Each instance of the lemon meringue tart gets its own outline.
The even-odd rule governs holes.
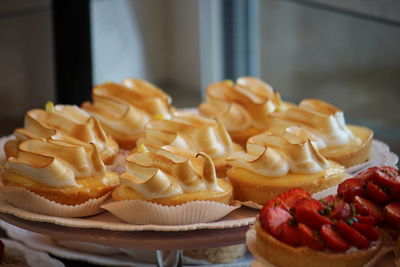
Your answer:
[[[153,85],[145,81],[137,79],[126,79],[120,84],[109,82],[97,86],[93,88],[92,97],[93,103],[84,102],[81,107],[98,119],[107,133],[108,133],[117,141],[121,148],[128,149],[134,148],[138,139],[143,136],[144,126],[148,122],[156,115],[169,116],[172,108],[171,103],[171,98],[160,89]]]
[[[5,169],[2,175],[2,182],[4,186],[14,186],[24,188],[47,199],[60,204],[69,205],[76,205],[81,204],[91,199],[99,198],[110,192],[118,185],[119,181],[118,175],[111,172],[107,172],[95,145],[85,146],[80,146],[66,142],[50,140],[46,141],[35,139],[30,139],[19,144],[16,157],[10,157],[5,165]]]
[[[170,146],[164,146],[159,149],[151,146],[140,145],[138,150],[127,157],[126,162],[126,172],[120,175],[121,184],[113,191],[112,197],[117,201],[126,200],[142,200],[168,206],[178,205],[197,200],[205,200],[218,202],[228,204],[232,201],[232,187],[229,181],[216,176],[214,165],[210,157],[204,153],[194,153]]]
[[[284,111],[270,114],[270,119],[267,124],[266,130],[276,135],[281,135],[289,126],[301,126],[303,132],[307,137],[316,142],[316,145],[322,155],[328,159],[335,161],[347,167],[362,163],[368,160],[370,147],[373,137],[373,131],[365,127],[350,125],[346,125],[343,111],[326,102],[315,99],[306,99],[301,101],[298,107],[292,106]]]
[[[344,176],[344,167],[335,162],[326,160],[318,151],[312,141],[288,131],[281,136],[274,136],[269,133],[265,133],[251,137],[248,141],[246,146],[247,152],[236,152],[226,159],[231,167],[227,172],[227,176],[231,181],[234,188],[234,199],[242,201],[251,201],[256,203],[262,205],[282,192],[294,187],[298,187],[313,193],[335,185],[341,182]]]
[[[148,123],[145,127],[144,137],[138,140],[137,144],[151,145],[157,147],[161,147],[167,145],[176,147],[196,153],[203,152],[212,158],[217,171],[218,176],[225,176],[226,157],[236,150],[242,149],[239,145],[234,146],[228,133],[222,123],[217,118],[211,119],[206,118],[190,113],[181,111],[172,113],[171,118],[155,120]]]
[[[271,86],[259,79],[252,77],[240,77],[235,84],[231,81],[226,81],[213,83],[207,87],[206,94],[206,101],[200,104],[198,108],[201,115],[208,117],[217,117],[224,125],[234,141],[244,146],[249,137],[261,133],[265,128],[266,121],[270,113],[284,109],[290,104],[282,102],[279,93],[275,92]]]
[[[45,139],[62,140],[76,144],[85,145],[94,144],[99,152],[103,161],[107,164],[111,163],[117,154],[119,149],[118,145],[113,138],[106,134],[98,121],[85,111],[74,105],[58,105],[48,102],[45,109],[35,109],[28,111],[25,115],[24,124],[24,128],[19,128],[14,131],[15,140],[11,140],[5,144],[4,149],[7,157],[11,156],[16,157],[18,144],[29,139]]]

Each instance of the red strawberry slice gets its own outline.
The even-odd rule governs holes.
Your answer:
[[[354,199],[353,204],[358,214],[363,215],[368,215],[373,217],[377,223],[383,221],[383,216],[382,212],[376,204],[366,199],[359,196],[356,196]]]
[[[288,210],[293,207],[298,200],[305,198],[311,198],[311,194],[306,191],[300,188],[294,188],[280,194],[274,199],[270,200],[265,204],[264,208],[273,207],[279,207]]]
[[[365,216],[360,215],[356,215],[355,217],[360,224],[363,224],[372,225],[376,222],[375,218],[369,215]]]
[[[262,210],[261,212],[262,214],[264,209],[267,210],[269,208],[274,207],[278,207],[284,209],[286,209],[286,206],[284,205],[279,197],[275,198],[270,200],[264,205]]]
[[[359,178],[350,178],[341,183],[338,187],[337,191],[339,196],[345,198],[343,199],[347,202],[351,202],[355,196],[359,196],[364,197],[366,194],[364,189],[363,188],[365,183],[363,179]]]
[[[291,214],[287,211],[281,208],[277,207],[270,207],[263,212],[265,213],[261,213],[260,216],[261,223],[264,229],[264,230],[268,231],[274,236],[279,239],[280,239],[281,235],[281,230],[283,230],[278,227],[289,220],[293,218]]]
[[[338,234],[333,230],[331,225],[327,224],[326,224],[322,226],[320,231],[320,235],[326,246],[330,249],[335,252],[343,252],[349,249],[351,247],[350,246],[346,241],[342,239],[340,235]]]
[[[322,250],[324,247],[323,241],[318,238],[317,234],[314,234],[312,230],[309,227],[302,223],[298,223],[298,232],[299,242],[300,244],[311,248],[315,250]]]
[[[341,199],[337,199],[336,203],[335,203],[332,211],[329,215],[329,218],[339,220],[343,219],[345,220],[350,218],[352,214],[351,213],[350,205],[342,200]]]
[[[373,179],[375,171],[379,168],[377,167],[372,167],[356,175],[355,177],[365,180],[369,181]]]
[[[318,229],[324,224],[333,224],[330,220],[330,219],[318,213],[320,212],[318,211],[322,210],[322,204],[318,201],[314,199],[303,199],[298,201],[297,201],[295,207],[294,205],[294,210],[295,218],[297,221],[305,224],[313,229]]]
[[[303,189],[299,188],[294,188],[279,195],[279,197],[286,206],[289,209],[294,207],[297,201],[305,198],[310,199],[311,197],[310,193],[309,193]]]
[[[394,202],[389,204],[384,207],[384,216],[387,222],[388,222],[392,225],[398,228],[400,228],[400,203],[398,202]]]
[[[352,227],[343,221],[338,221],[336,224],[336,229],[343,238],[348,242],[356,247],[361,249],[368,248],[370,244],[370,243],[367,238],[362,235],[362,234]]]
[[[374,181],[379,185],[383,187],[386,186],[395,186],[400,185],[400,179],[398,171],[396,168],[389,166],[383,166],[385,167],[380,167],[375,170],[374,175]]]
[[[352,227],[355,229],[369,240],[371,241],[375,241],[379,239],[379,233],[377,229],[371,225],[367,224],[363,224],[358,222],[356,222],[352,224]]]
[[[388,202],[390,199],[389,195],[384,192],[380,187],[375,184],[371,182],[368,182],[366,186],[366,193],[368,198],[373,201],[379,204],[383,204]]]
[[[299,241],[298,232],[297,226],[295,226],[288,221],[284,222],[286,223],[281,224],[280,229],[281,227],[281,236],[280,240],[292,246],[297,246],[299,245]]]

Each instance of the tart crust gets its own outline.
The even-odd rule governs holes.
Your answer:
[[[361,145],[348,145],[333,147],[325,149],[320,150],[321,154],[328,159],[337,162],[346,167],[350,167],[355,165],[360,164],[368,160],[371,144],[373,137],[373,131],[368,128],[359,126],[349,125],[348,127],[353,133],[353,134],[361,139]]]
[[[117,173],[107,172],[103,179],[93,177],[77,178],[77,183],[81,186],[75,187],[64,187],[60,188],[47,186],[36,182],[31,179],[13,173],[9,173],[4,176],[2,181],[5,186],[12,186],[21,187],[26,189],[47,199],[63,205],[79,205],[91,199],[99,198],[112,191],[119,183],[119,178]]]
[[[364,250],[359,250],[343,253],[338,253],[319,251],[313,250],[305,246],[299,247],[293,247],[280,241],[275,238],[262,228],[261,223],[257,217],[256,225],[256,248],[259,253],[270,262],[278,266],[285,267],[291,267],[295,266],[300,267],[318,267],[322,266],[329,267],[361,267],[374,257],[378,252],[381,246],[382,242],[379,240],[375,245],[368,249]]]
[[[227,172],[227,176],[231,180],[234,190],[234,199],[242,201],[252,201],[261,205],[263,205],[269,200],[274,198],[281,193],[295,187],[299,187],[311,193],[314,193],[338,184],[344,179],[344,168],[335,162],[330,161],[331,167],[328,169],[315,174],[296,174],[290,173],[286,176],[278,177],[265,177],[242,168],[234,167],[230,168]]]

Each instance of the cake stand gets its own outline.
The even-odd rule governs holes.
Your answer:
[[[45,222],[40,222],[23,219],[10,214],[0,213],[0,219],[6,222],[27,230],[56,238],[87,242],[132,249],[140,249],[157,250],[157,266],[182,266],[182,249],[198,249],[218,247],[244,243],[246,231],[248,230],[248,226],[222,229],[205,229],[186,231],[169,232],[155,231],[114,231],[98,229],[68,227]],[[164,252],[169,250],[168,257],[163,257]]]

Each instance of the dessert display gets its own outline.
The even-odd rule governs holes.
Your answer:
[[[378,255],[389,241],[395,252],[400,255],[400,185],[399,171],[392,167],[373,167],[352,178],[344,180],[346,167],[365,168],[361,163],[368,161],[374,131],[364,127],[345,124],[343,111],[321,100],[305,99],[297,105],[282,101],[280,95],[262,80],[252,77],[240,77],[235,83],[228,81],[213,83],[207,88],[206,101],[198,106],[199,115],[177,110],[171,106],[171,98],[158,87],[139,79],[127,79],[120,83],[107,82],[93,88],[92,102],[84,102],[81,107],[48,103],[45,109],[32,109],[25,114],[24,127],[14,130],[15,139],[7,142],[4,147],[7,159],[1,174],[0,193],[6,204],[31,213],[32,219],[37,214],[58,217],[84,217],[104,212],[110,221],[96,221],[96,229],[103,223],[112,223],[111,228],[102,224],[103,230],[126,231],[175,231],[224,228],[248,225],[254,218],[254,211],[246,209],[248,222],[235,224],[235,219],[219,220],[240,206],[239,201],[252,203],[263,208],[255,224],[257,233],[256,246],[259,253],[276,266],[344,266],[362,266]],[[244,245],[214,249],[186,250],[185,255],[213,262],[226,262],[244,254]],[[337,194],[317,200],[310,195],[338,185]],[[79,207],[79,212],[57,212],[61,207]],[[83,219],[73,227],[90,227]],[[208,228],[208,222],[222,222],[217,226]],[[123,169],[120,175],[106,170],[110,170]],[[36,208],[38,201],[47,201],[44,205]],[[89,211],[85,205],[94,202]],[[119,162],[124,162],[125,168],[120,168]],[[10,209],[3,213],[14,215]],[[111,195],[112,201],[104,202]],[[48,218],[39,221],[50,222]]]
[[[138,144],[153,145],[151,146],[160,147],[167,145],[176,147],[196,153],[203,152],[210,156],[214,163],[218,175],[223,176],[225,172],[226,160],[227,156],[234,150],[234,146],[230,137],[225,128],[218,119],[210,119],[186,112],[174,112],[170,119],[166,119],[154,120],[145,125],[144,137],[138,140]]]
[[[94,87],[92,93],[93,103],[84,102],[81,107],[99,120],[106,132],[112,136],[117,141],[121,148],[128,149],[134,148],[138,139],[143,136],[144,126],[155,116],[170,116],[172,108],[171,104],[171,98],[160,89],[153,85],[143,80],[137,79],[126,79],[120,84],[109,82]]]
[[[38,139],[30,139],[19,144],[16,157],[9,157],[1,178],[4,186],[8,186],[22,188],[41,196],[48,200],[61,204],[68,205],[79,205],[91,199],[96,199],[102,197],[113,190],[119,184],[118,175],[110,172],[107,172],[95,145],[85,146],[79,146],[75,144],[50,139],[46,141]]]
[[[271,86],[259,79],[252,77],[239,77],[235,84],[231,81],[226,81],[214,83],[207,88],[206,95],[206,101],[200,104],[198,108],[201,115],[208,117],[217,117],[225,126],[234,141],[240,144],[244,145],[248,138],[263,131],[268,120],[268,115],[273,112],[283,110],[291,104],[281,102],[279,93],[273,91]]]
[[[168,206],[178,205],[189,202],[199,200],[205,200],[218,202],[228,204],[232,201],[232,187],[229,181],[221,178],[217,178],[214,165],[210,157],[206,154],[202,152],[197,154],[171,146],[164,146],[159,149],[154,147],[141,145],[137,151],[129,155],[126,160],[126,167],[127,171],[120,176],[120,184],[114,191],[112,195],[114,199],[118,201],[125,200],[142,200]]]
[[[247,152],[236,152],[226,159],[232,167],[227,171],[227,175],[231,181],[234,188],[234,198],[243,201],[251,201],[263,206],[267,201],[275,197],[279,194],[294,187],[299,187],[313,193],[340,183],[344,176],[344,167],[336,163],[325,159],[318,151],[313,142],[301,135],[297,134],[297,131],[286,131],[282,136],[275,136],[269,133],[265,133],[251,137],[248,141],[246,147]]]
[[[19,143],[29,139],[48,139],[64,141],[83,146],[89,146],[92,142],[99,152],[102,159],[106,164],[111,163],[117,154],[119,149],[118,145],[113,139],[105,133],[100,124],[96,119],[83,110],[76,106],[68,105],[58,105],[54,106],[52,102],[47,102],[45,110],[39,109],[35,109],[28,111],[25,115],[24,124],[24,128],[18,128],[13,132],[17,140],[11,140],[6,143],[4,148],[7,157],[11,156],[16,157]]]
[[[331,195],[319,200],[313,199],[307,191],[299,188],[295,188],[285,192],[265,204],[256,222],[256,247],[258,252],[270,262],[278,266],[320,266],[322,262],[327,266],[363,266],[375,256],[386,242],[388,234],[393,238],[389,245],[396,247],[400,226],[400,208],[397,190],[400,183],[398,170],[392,167],[373,167],[355,177],[347,180],[340,184],[336,195]]]
[[[306,137],[315,142],[317,147],[322,155],[328,159],[335,161],[347,167],[362,163],[367,161],[373,135],[373,131],[367,128],[353,125],[346,125],[343,112],[335,107],[323,101],[315,99],[307,99],[300,102],[298,107],[292,106],[286,110],[270,114],[265,130],[275,135],[280,135],[292,126],[302,127],[296,131],[301,131]]]

